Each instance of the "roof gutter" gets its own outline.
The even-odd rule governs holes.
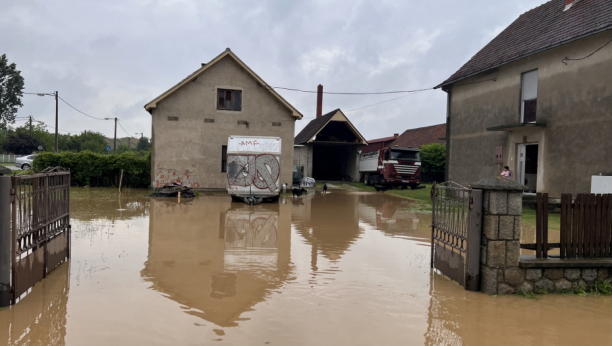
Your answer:
[[[598,30],[584,35],[579,36],[570,40],[565,41],[533,52],[507,61],[503,63],[495,65],[479,71],[457,79],[448,82],[444,82],[433,88],[436,89],[441,88],[457,82],[471,77],[492,69],[502,66],[521,59],[561,46],[572,42],[612,29],[612,25],[603,29]]]

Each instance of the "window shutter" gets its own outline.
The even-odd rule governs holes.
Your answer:
[[[534,70],[523,74],[522,85],[522,97],[523,101],[537,99],[538,75],[538,71]]]
[[[239,91],[235,91],[234,94],[234,110],[236,111],[240,111],[241,109],[241,92]]]

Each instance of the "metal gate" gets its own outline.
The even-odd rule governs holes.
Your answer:
[[[11,282],[12,304],[16,303],[20,296],[45,277],[50,271],[70,257],[70,172],[55,172],[11,177],[11,239],[12,243],[11,270]]]
[[[432,219],[431,267],[436,269],[446,276],[464,286],[466,290],[479,291],[480,271],[480,242],[482,210],[482,191],[464,187],[451,182],[440,184],[434,184],[431,191],[433,206]]]

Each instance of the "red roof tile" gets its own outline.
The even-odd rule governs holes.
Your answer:
[[[419,148],[426,144],[436,143],[445,144],[445,141],[440,139],[446,137],[446,124],[440,124],[431,126],[412,129],[407,130],[398,137],[395,141],[390,144],[390,148],[396,146],[406,148],[410,147],[415,148]]]

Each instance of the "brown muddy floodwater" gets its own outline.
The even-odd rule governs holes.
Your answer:
[[[258,345],[545,345],[612,344],[612,297],[551,295],[532,300],[515,296],[495,297],[465,291],[429,269],[430,214],[412,210],[409,201],[378,193],[351,193],[336,190],[324,196],[318,192],[299,199],[282,198],[280,203],[252,207],[231,202],[228,196],[205,196],[181,202],[143,197],[147,190],[130,190],[119,196],[114,189],[74,189],[72,195],[72,259],[54,271],[15,306],[0,310],[0,344],[21,345],[200,345],[205,344]]]

